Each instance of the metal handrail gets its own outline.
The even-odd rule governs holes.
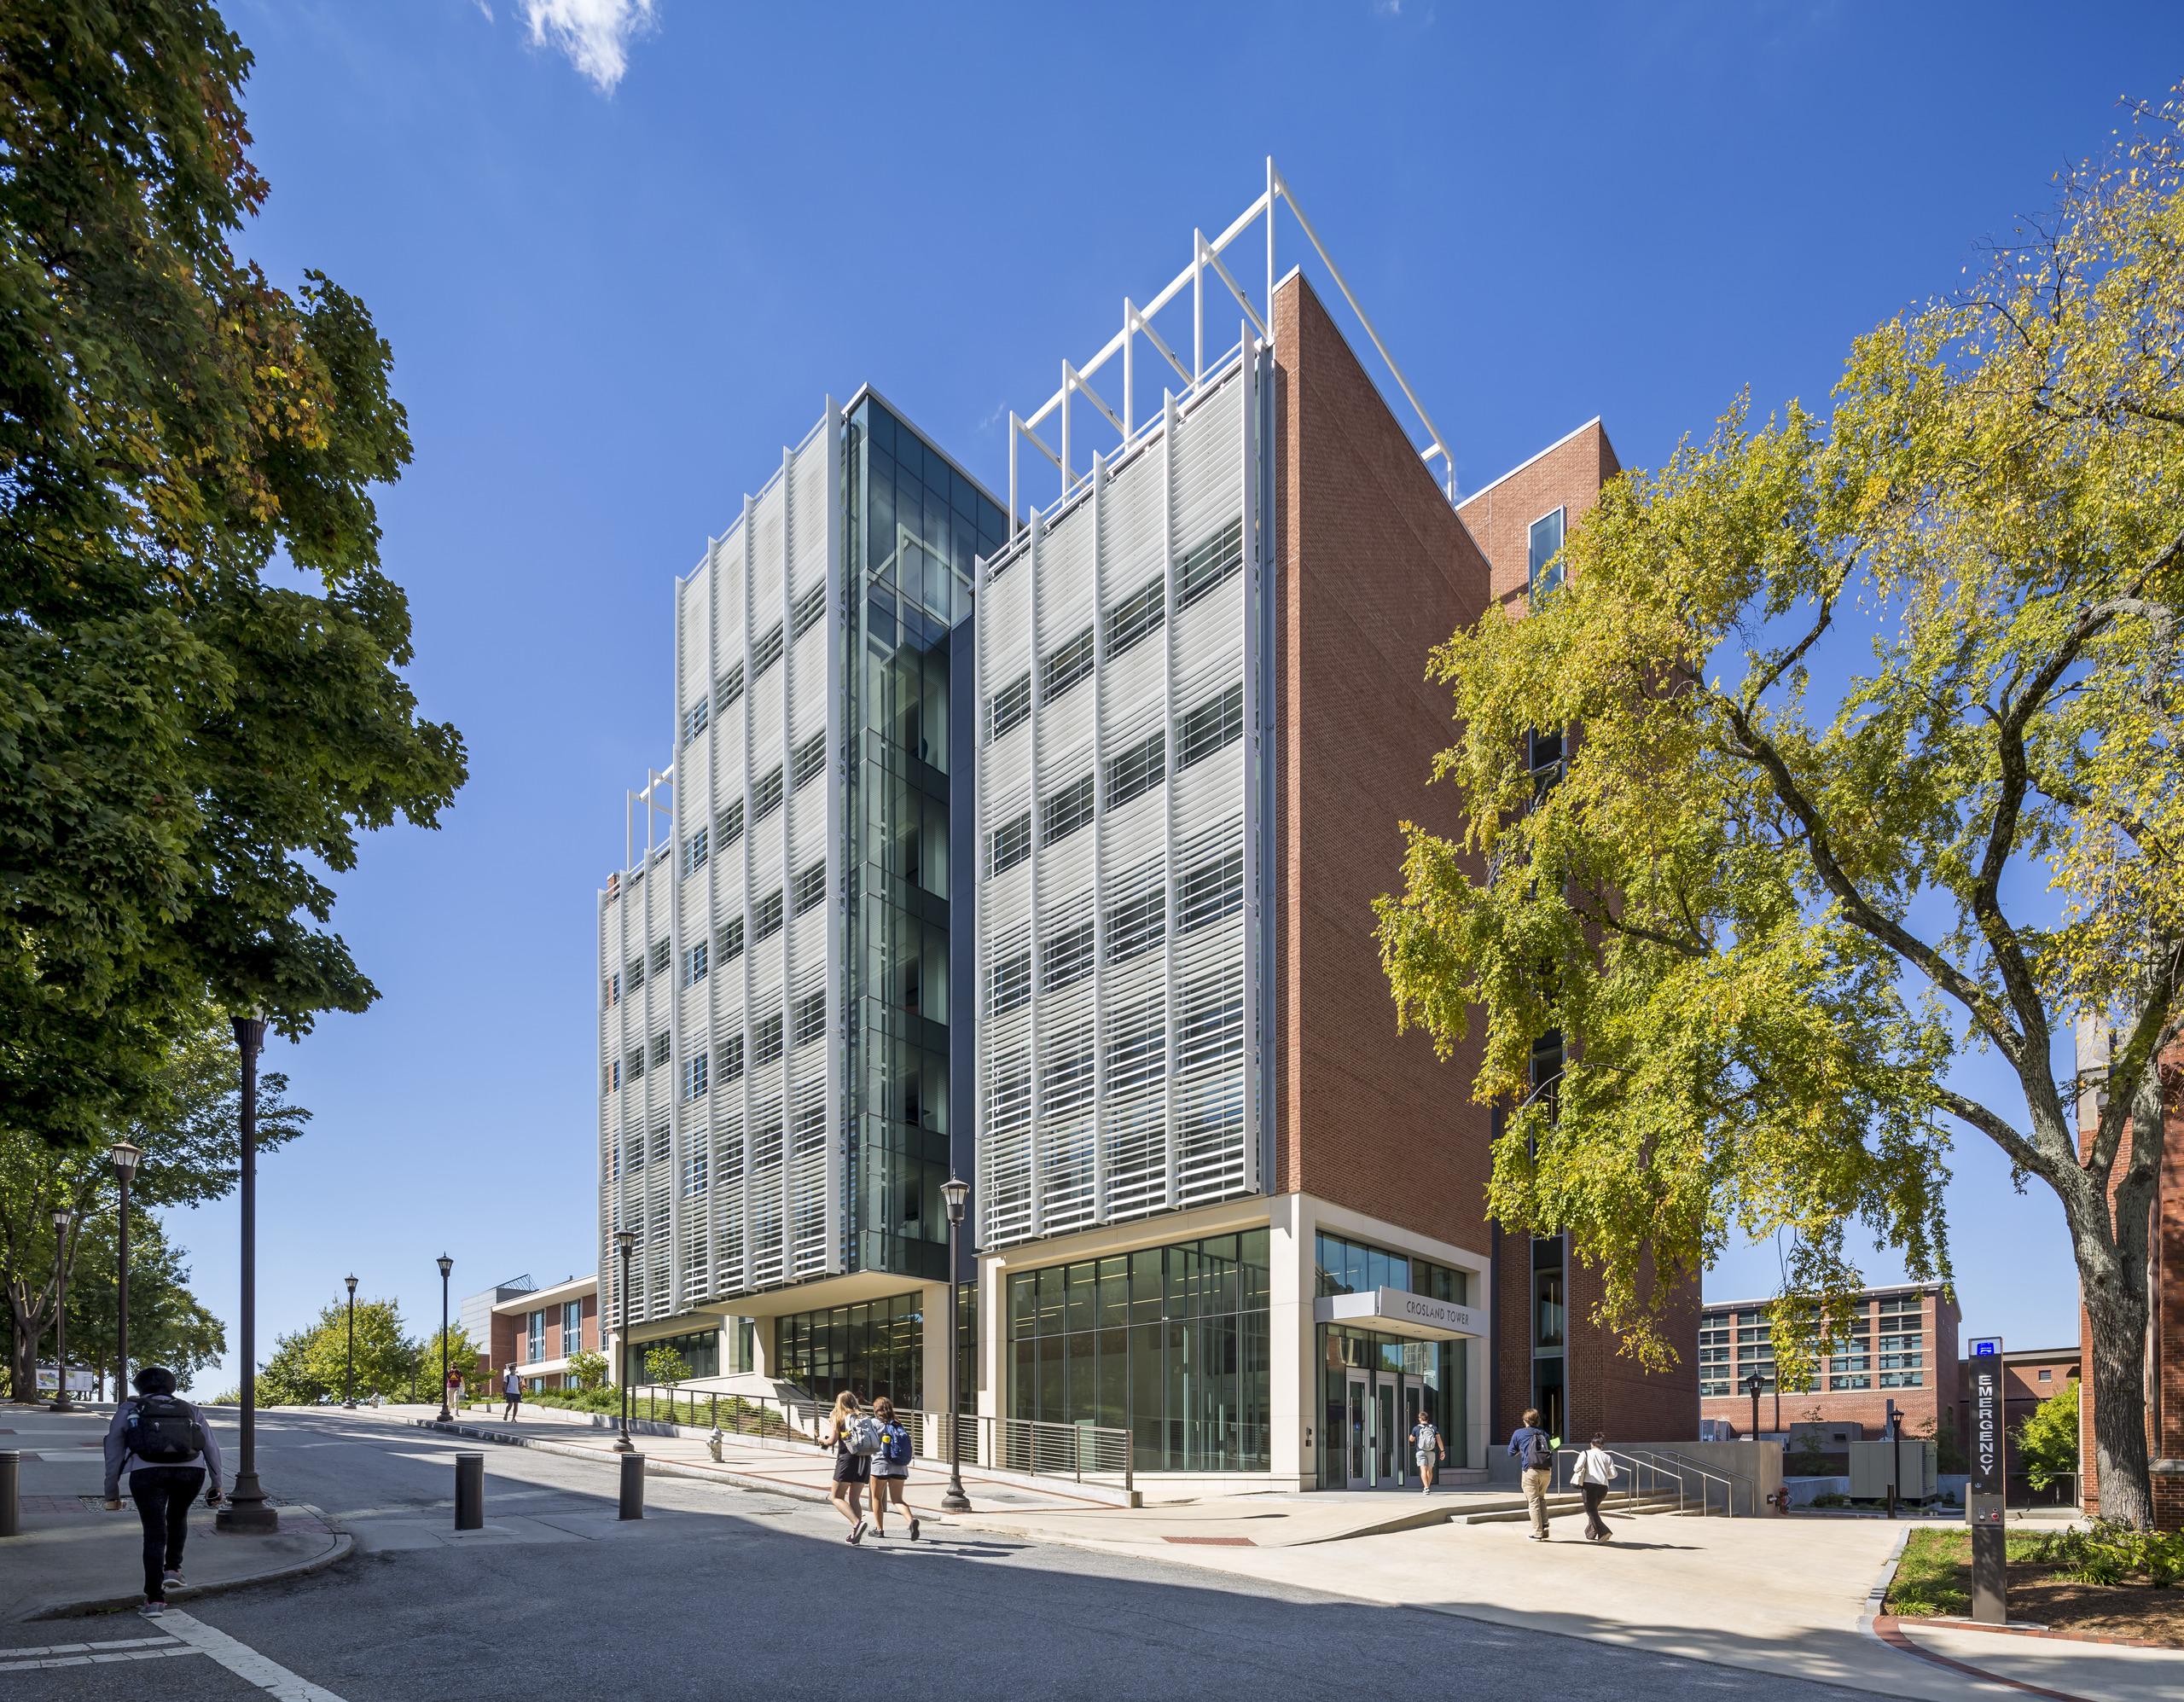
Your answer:
[[[1712,1467],[1668,1449],[1640,1450],[1653,1459],[1664,1458],[1676,1462],[1677,1469],[1697,1473],[1701,1479],[1700,1492],[1703,1513],[1711,1517],[1711,1495],[1705,1487],[1709,1482],[1720,1482],[1724,1490],[1725,1516],[1734,1517],[1734,1484],[1740,1483],[1745,1486],[1752,1516],[1757,1517],[1759,1497],[1756,1484],[1750,1478],[1728,1467]]]
[[[1604,1448],[1600,1451],[1632,1468],[1629,1484],[1619,1491],[1624,1507],[1633,1506],[1641,1498],[1638,1479],[1640,1473],[1649,1473],[1655,1477],[1668,1478],[1673,1483],[1680,1512],[1684,1509],[1686,1488],[1682,1474],[1666,1470],[1650,1460],[1643,1460],[1618,1449]],[[1557,1449],[1555,1474],[1558,1480],[1565,1476],[1561,1462],[1564,1455],[1578,1456],[1589,1450],[1575,1448]],[[1663,1491],[1657,1488],[1645,1490],[1643,1498],[1649,1499]],[[1557,1486],[1565,1490],[1583,1486],[1562,1481]]]

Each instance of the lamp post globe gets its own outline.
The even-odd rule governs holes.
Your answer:
[[[63,1208],[52,1211],[51,1219],[55,1233],[55,1350],[56,1382],[55,1395],[48,1409],[60,1414],[76,1411],[68,1398],[65,1330],[67,1261],[66,1255],[68,1231],[73,1218],[73,1212]]]
[[[960,1354],[958,1316],[959,1237],[970,1186],[952,1173],[942,1188],[948,1222],[947,1356],[948,1372],[945,1422],[950,1484],[941,1502],[943,1509],[955,1513],[972,1510],[961,1484],[960,1470],[959,1372]]]
[[[353,1274],[345,1278],[347,1292],[347,1345],[344,1407],[353,1410],[356,1405],[353,1390],[354,1327],[354,1298],[358,1280]]]
[[[119,1185],[119,1230],[117,1247],[117,1299],[116,1403],[125,1397],[128,1386],[128,1292],[130,1216],[129,1186],[142,1158],[144,1150],[126,1141],[118,1141],[109,1147],[108,1159]]]
[[[631,1258],[636,1238],[635,1232],[625,1228],[614,1230],[613,1237],[620,1258],[620,1276],[617,1291],[619,1321],[616,1346],[620,1384],[619,1431],[612,1448],[618,1452],[634,1452],[634,1445],[629,1432],[630,1398],[627,1374],[628,1365],[629,1289]]]
[[[443,1322],[440,1339],[442,1368],[441,1385],[442,1398],[439,1416],[440,1422],[451,1422],[456,1415],[450,1412],[448,1400],[449,1381],[449,1281],[453,1260],[444,1253],[437,1261],[443,1280]]]

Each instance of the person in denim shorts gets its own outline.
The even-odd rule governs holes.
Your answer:
[[[886,1512],[891,1500],[907,1519],[910,1540],[919,1540],[921,1523],[904,1499],[912,1449],[909,1431],[897,1420],[892,1401],[882,1396],[873,1403],[873,1415],[880,1422],[885,1439],[879,1453],[872,1457],[870,1483],[874,1535],[884,1536]]]

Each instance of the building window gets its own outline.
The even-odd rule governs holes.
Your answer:
[[[655,1067],[666,1064],[670,1059],[671,1049],[671,1039],[668,1034],[663,1032],[654,1036],[652,1042],[650,1064]]]
[[[667,972],[671,960],[671,944],[668,940],[663,939],[653,943],[651,950],[650,972],[656,976]]]
[[[707,1054],[700,1049],[687,1059],[684,1067],[684,1097],[688,1101],[704,1097],[708,1091],[709,1060]]]
[[[743,919],[739,916],[728,919],[716,935],[714,943],[715,955],[718,961],[724,965],[740,957],[743,950],[745,926]]]
[[[718,1075],[723,1083],[741,1079],[744,1071],[744,1037],[740,1034],[728,1036],[717,1049],[717,1060]]]
[[[1165,937],[1167,894],[1164,887],[1155,887],[1110,909],[1107,914],[1107,956],[1108,962],[1122,962],[1158,947]]]
[[[799,790],[824,772],[826,768],[826,730],[822,727],[793,752],[793,786]]]
[[[782,892],[777,889],[759,900],[752,910],[749,938],[753,945],[763,943],[780,931],[782,922]]]
[[[783,634],[781,624],[777,624],[752,646],[750,659],[750,677],[754,684],[781,657],[783,644]]]
[[[777,766],[758,781],[752,791],[748,814],[749,822],[753,827],[767,819],[780,806],[782,797],[783,770]]]
[[[923,1406],[923,1356],[921,1294],[909,1293],[882,1299],[784,1316],[776,1322],[777,1376],[799,1385],[823,1403],[846,1389],[868,1403],[884,1395],[901,1408],[915,1409]]]
[[[1042,990],[1049,993],[1056,992],[1089,978],[1095,967],[1095,924],[1089,918],[1076,926],[1054,931],[1043,941],[1042,954]]]
[[[999,1015],[1022,1007],[1030,1001],[1031,985],[1030,950],[1025,950],[996,961],[991,972],[990,1006],[993,1014]]]
[[[793,884],[793,900],[794,915],[800,916],[822,903],[827,896],[827,869],[823,858],[812,863],[798,874]]]
[[[752,1027],[750,1039],[750,1061],[752,1067],[762,1067],[780,1059],[782,1052],[782,1017],[778,1011],[761,1019]]]
[[[644,979],[644,958],[641,952],[637,956],[631,958],[625,966],[624,977],[630,988],[633,990],[642,985]]]
[[[1049,652],[1040,667],[1040,694],[1043,701],[1052,702],[1092,673],[1095,658],[1092,627],[1089,627]]]
[[[545,1359],[546,1313],[542,1310],[526,1313],[526,1363],[536,1363]]]
[[[1107,656],[1110,663],[1160,628],[1165,619],[1165,586],[1162,577],[1156,577],[1110,612],[1107,618]]]
[[[708,973],[708,947],[704,942],[691,947],[686,954],[684,982],[686,985],[694,985],[704,979]]]
[[[609,1062],[602,1071],[605,1090],[609,1093],[619,1090],[620,1083],[620,1063],[619,1059]]]
[[[619,973],[615,973],[607,977],[603,984],[603,997],[606,1007],[612,1008],[619,1004],[620,979]]]
[[[1562,562],[1556,559],[1564,542],[1565,509],[1560,508],[1531,524],[1529,530],[1528,596],[1535,607],[1560,585],[1565,575]]]
[[[723,712],[742,697],[744,688],[744,670],[742,662],[739,661],[717,677],[714,688],[715,712]]]
[[[997,877],[1026,859],[1031,850],[1031,814],[1028,810],[993,830],[990,837],[988,874],[990,877]]]
[[[1094,820],[1095,793],[1093,775],[1087,774],[1048,796],[1041,807],[1041,841],[1051,846]]]
[[[682,742],[687,745],[706,730],[710,720],[710,705],[706,700],[702,699],[687,710],[683,717]]]
[[[1031,707],[1031,675],[1027,671],[995,694],[987,703],[987,739],[990,743],[998,740],[1029,717]]]
[[[684,1199],[704,1195],[708,1185],[707,1154],[700,1147],[686,1152],[682,1166],[681,1191]]]
[[[566,1357],[583,1350],[582,1301],[568,1302],[562,1306],[561,1356]]]
[[[628,1050],[625,1060],[625,1069],[628,1078],[633,1082],[642,1078],[645,1062],[645,1049],[641,1045]]]
[[[1240,570],[1242,555],[1241,517],[1190,549],[1179,566],[1176,606],[1180,613]]]
[[[729,803],[716,814],[713,834],[719,847],[723,851],[741,839],[743,834],[745,807],[743,800],[739,799]]]
[[[1178,931],[1185,935],[1241,910],[1242,874],[1241,853],[1240,850],[1185,872],[1177,884]]]
[[[1180,771],[1240,740],[1242,728],[1242,688],[1240,682],[1187,712],[1178,726],[1177,766]]]
[[[695,874],[704,868],[708,859],[708,834],[706,829],[700,828],[684,844],[684,872],[686,875]]]
[[[1241,979],[1214,976],[1184,989],[1182,1016],[1176,1032],[1178,1072],[1187,1074],[1213,1067],[1240,1056],[1243,1049],[1243,1005]]]
[[[718,1330],[710,1329],[624,1344],[621,1376],[624,1383],[630,1387],[651,1386],[652,1378],[646,1368],[647,1356],[660,1350],[672,1350],[688,1368],[693,1379],[713,1378],[718,1374]]]
[[[1119,809],[1160,784],[1165,778],[1165,731],[1157,730],[1144,740],[1124,750],[1107,762],[1107,804],[1109,810]]]
[[[823,579],[816,584],[793,604],[791,615],[791,642],[799,639],[823,617],[826,608],[826,584]]]
[[[2044,1382],[2052,1380],[2052,1369],[2044,1368],[2038,1371],[2037,1375],[2037,1380]]]
[[[827,1025],[827,1006],[825,991],[822,990],[799,999],[793,1006],[791,1047],[800,1047],[823,1037]]]

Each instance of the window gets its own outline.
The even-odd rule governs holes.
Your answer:
[[[1179,613],[1239,571],[1242,556],[1241,523],[1240,516],[1220,532],[1193,548],[1179,564],[1176,605]]]
[[[714,706],[716,713],[723,712],[742,697],[744,688],[744,665],[740,660],[716,678],[714,688]]]
[[[1028,717],[1031,708],[1031,675],[1027,671],[992,695],[987,705],[987,738],[989,742],[996,741]]]
[[[822,619],[825,613],[827,588],[823,578],[797,600],[791,610],[791,640],[799,639]]]
[[[708,945],[701,942],[691,947],[685,956],[684,985],[694,985],[704,979],[708,973]]]
[[[1053,649],[1044,659],[1039,671],[1042,700],[1051,702],[1091,674],[1094,665],[1093,630],[1089,626],[1074,637]]]
[[[799,790],[824,772],[827,765],[826,734],[823,727],[795,749],[793,754],[793,786]]]
[[[1565,509],[1560,508],[1531,524],[1529,534],[1528,596],[1535,606],[1560,586],[1564,578],[1564,566],[1556,558],[1564,541]]]
[[[1093,821],[1095,810],[1095,790],[1092,775],[1088,774],[1048,796],[1041,807],[1041,842],[1052,845]]]
[[[605,1091],[610,1093],[619,1090],[620,1083],[620,1061],[617,1060],[611,1061],[605,1068],[603,1074],[605,1081]]]
[[[682,743],[687,745],[706,730],[710,720],[710,704],[706,700],[701,699],[685,712],[682,724]]]
[[[683,1097],[687,1100],[694,1100],[704,1097],[708,1090],[709,1058],[703,1050],[698,1050],[685,1061],[683,1074]]]
[[[1119,1014],[1110,1019],[1103,1061],[1107,1091],[1111,1095],[1122,1095],[1147,1089],[1165,1078],[1167,1060],[1167,1034],[1164,1014],[1157,1001]]]
[[[1214,977],[1184,990],[1182,1017],[1178,1027],[1176,1066],[1179,1073],[1216,1067],[1228,1060],[1240,1057],[1243,1050],[1243,998],[1240,981]]]
[[[1107,954],[1109,962],[1124,961],[1160,944],[1165,934],[1166,892],[1164,886],[1156,886],[1109,909],[1107,915]]]
[[[800,1047],[824,1036],[827,1025],[826,993],[822,990],[799,999],[793,1007],[791,1040],[791,1047]]]
[[[562,1309],[561,1330],[561,1342],[562,1357],[583,1350],[582,1301],[566,1303]]]
[[[624,1142],[623,1149],[626,1167],[632,1171],[641,1171],[644,1165],[644,1145],[642,1132],[630,1136]]]
[[[670,1036],[663,1032],[653,1037],[651,1046],[651,1064],[654,1066],[665,1065],[669,1061],[671,1048]]]
[[[2037,1380],[2044,1382],[2052,1380],[2052,1369],[2044,1368],[2040,1370],[2037,1374]]]
[[[780,1060],[782,1051],[782,1017],[777,1011],[758,1021],[750,1031],[750,1062],[752,1067],[760,1067]]]
[[[667,972],[671,960],[672,950],[670,941],[663,939],[654,942],[652,947],[649,967],[652,973],[656,976]]]
[[[782,653],[782,628],[778,623],[752,646],[750,659],[750,678],[754,684],[780,658]]]
[[[708,860],[708,830],[701,828],[684,843],[684,872],[686,875],[694,874],[704,868]]]
[[[629,1050],[626,1055],[625,1070],[628,1078],[633,1082],[641,1078],[643,1072],[645,1062],[645,1049],[641,1045]]]
[[[1316,1294],[1322,1297],[1374,1292],[1384,1287],[1410,1292],[1410,1261],[1403,1255],[1324,1233],[1316,1235]]]
[[[988,874],[990,878],[998,876],[1026,859],[1031,850],[1031,815],[1028,809],[994,830],[990,836]]]
[[[1240,850],[1186,871],[1177,882],[1177,932],[1188,934],[1241,910],[1242,861]]]
[[[535,1363],[545,1358],[546,1312],[541,1309],[526,1314],[526,1363]]]
[[[752,909],[750,932],[751,942],[753,945],[762,943],[780,931],[782,921],[782,892],[777,889],[758,901]]]
[[[1026,950],[996,961],[991,972],[990,991],[991,1010],[996,1016],[1019,1008],[1028,1002],[1031,996],[1031,952]]]
[[[738,1034],[728,1037],[716,1051],[716,1068],[719,1079],[724,1083],[741,1079],[744,1070],[744,1036]]]
[[[1181,770],[1239,741],[1242,728],[1242,688],[1240,681],[1218,696],[1208,700],[1185,713],[1178,726],[1177,766]]]
[[[1092,973],[1095,961],[1095,924],[1089,919],[1075,927],[1053,932],[1045,940],[1042,954],[1043,990],[1051,993],[1060,990],[1087,979]]]
[[[1165,619],[1165,584],[1162,577],[1157,576],[1107,615],[1107,657],[1112,662],[1159,628]]]
[[[603,985],[604,1002],[607,1007],[612,1008],[619,1004],[621,975],[616,973],[608,976]]]
[[[750,823],[754,827],[767,819],[781,804],[783,770],[778,766],[760,780],[753,788],[748,813]]]
[[[628,985],[632,990],[642,985],[644,979],[645,961],[642,953],[630,959],[625,966],[624,976]]]
[[[1123,751],[1106,763],[1107,805],[1110,810],[1121,808],[1161,783],[1165,778],[1165,731],[1157,730],[1145,739]]]
[[[702,1147],[686,1152],[682,1170],[682,1194],[686,1198],[701,1195],[706,1192],[708,1185],[708,1170],[706,1155]]]
[[[827,895],[827,868],[822,857],[809,866],[795,877],[793,893],[793,914],[801,916],[824,901]]]
[[[715,936],[714,945],[715,956],[722,965],[732,961],[741,955],[744,944],[744,921],[741,916],[728,919]]]
[[[745,807],[743,800],[739,799],[729,803],[717,813],[713,830],[714,837],[719,849],[723,851],[741,839],[743,834]]]

